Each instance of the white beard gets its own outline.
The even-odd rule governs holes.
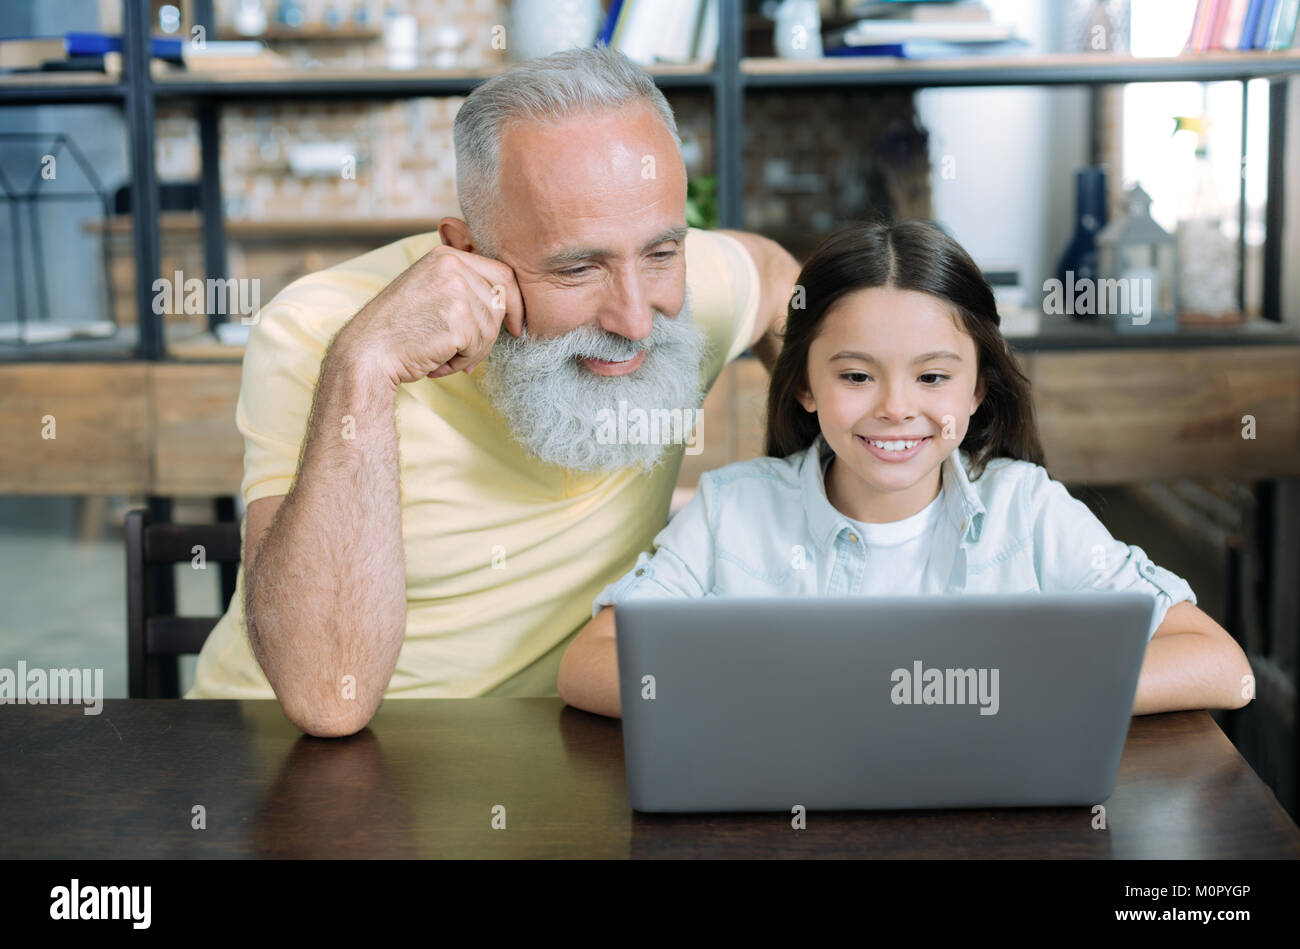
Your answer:
[[[618,415],[621,401],[630,409],[677,412],[692,419],[704,396],[700,375],[709,341],[692,319],[689,287],[681,313],[672,318],[655,310],[651,336],[639,342],[586,325],[554,339],[538,340],[527,335],[516,338],[504,327],[485,361],[480,387],[507,422],[513,437],[535,457],[564,468],[584,472],[614,471],[629,468],[651,471],[663,461],[671,444],[632,444],[601,436],[603,418],[608,429],[609,414]],[[581,356],[610,361],[625,361],[644,349],[647,354],[636,370],[623,376],[600,376],[578,363]]]

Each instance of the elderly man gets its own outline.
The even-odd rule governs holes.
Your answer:
[[[458,194],[464,217],[295,282],[264,308],[247,347],[236,421],[246,443],[244,559],[234,599],[200,654],[192,697],[278,699],[290,721],[314,736],[343,736],[364,728],[384,697],[553,696],[564,646],[588,618],[595,594],[626,571],[664,525],[685,445],[606,424],[620,410],[690,418],[726,362],[750,347],[770,361],[799,264],[775,243],[752,234],[688,229],[685,220],[686,175],[672,111],[650,78],[616,51],[574,49],[517,65],[474,90],[454,120]]]

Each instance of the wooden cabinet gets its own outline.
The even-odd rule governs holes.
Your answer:
[[[1230,478],[1237,481],[1300,477],[1300,343],[1256,346],[1172,347],[1022,353],[1019,358],[1033,385],[1035,407],[1050,473],[1064,483],[1113,484],[1180,478]],[[242,366],[237,363],[110,363],[0,365],[0,441],[9,449],[0,456],[0,492],[18,494],[141,494],[207,497],[239,493],[244,447],[234,421]],[[727,366],[705,401],[701,453],[685,457],[678,485],[692,488],[702,472],[761,454],[768,376],[756,358],[741,358]],[[1254,420],[1254,438],[1243,438],[1244,416]],[[50,417],[55,437],[45,438]]]

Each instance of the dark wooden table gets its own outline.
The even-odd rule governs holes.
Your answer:
[[[365,858],[889,857],[906,858],[1300,858],[1300,831],[1205,711],[1134,718],[1114,791],[1106,803],[1107,830],[1095,830],[1090,808],[808,813],[806,830],[792,830],[789,814],[636,815],[627,803],[620,723],[568,708],[554,699],[387,700],[367,730],[344,740],[304,737],[271,701],[108,700],[99,716],[86,716],[80,706],[7,706],[0,710],[0,858],[174,858],[219,857]],[[206,830],[192,829],[196,804],[204,809]],[[492,829],[496,805],[504,806],[505,829]]]

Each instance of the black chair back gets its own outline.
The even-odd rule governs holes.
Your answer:
[[[147,510],[132,510],[126,515],[125,528],[127,570],[128,692],[130,698],[180,698],[178,656],[198,653],[220,616],[187,617],[175,616],[174,568],[177,563],[189,564],[202,555],[204,567],[222,565],[224,603],[228,603],[233,586],[228,577],[241,559],[240,529],[238,522],[196,525],[150,524]]]

